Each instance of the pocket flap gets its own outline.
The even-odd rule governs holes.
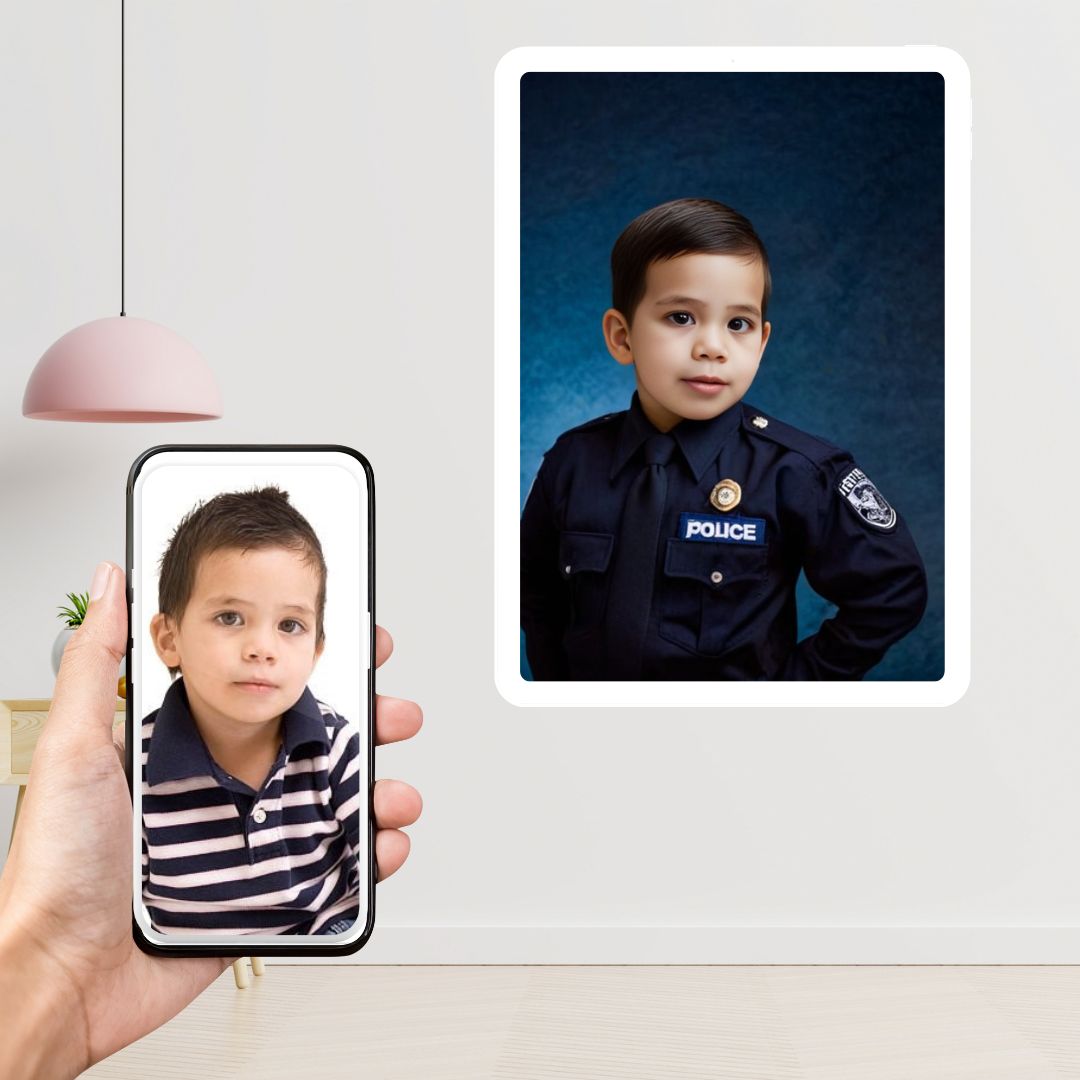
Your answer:
[[[603,534],[580,532],[563,532],[560,537],[559,554],[559,569],[564,577],[569,577],[579,572],[602,572],[607,569],[613,544],[613,534]]]
[[[765,547],[724,544],[711,544],[672,538],[668,540],[664,569],[667,576],[691,579],[718,591],[735,582],[743,582],[764,578],[767,560]]]

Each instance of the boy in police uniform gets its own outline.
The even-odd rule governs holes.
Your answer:
[[[712,199],[681,199],[652,208],[629,224],[612,250],[613,303],[602,319],[606,346],[617,363],[634,366],[637,388],[628,411],[601,417],[563,434],[546,454],[522,516],[522,622],[530,666],[535,680],[859,679],[920,621],[927,599],[925,568],[905,523],[845,450],[787,425],[742,400],[753,380],[772,329],[765,318],[771,287],[766,250],[747,218]],[[797,643],[795,587],[801,569],[814,589],[839,608],[813,635]]]

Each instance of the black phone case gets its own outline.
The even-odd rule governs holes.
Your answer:
[[[367,922],[360,938],[348,945],[325,944],[299,944],[297,938],[282,934],[282,945],[260,943],[249,948],[223,942],[219,944],[162,946],[147,940],[135,917],[133,900],[132,925],[135,942],[142,951],[157,956],[216,956],[225,957],[268,956],[341,956],[353,954],[366,944],[374,928],[377,863],[375,852],[374,783],[375,621],[375,496],[373,471],[367,459],[355,449],[337,444],[169,444],[152,447],[140,454],[129,470],[126,491],[126,540],[125,587],[129,632],[126,650],[127,675],[125,761],[129,792],[133,796],[133,748],[135,735],[134,699],[132,677],[132,600],[131,577],[134,557],[133,500],[135,481],[141,469],[152,456],[168,451],[322,452],[342,452],[356,459],[364,470],[367,486],[368,524],[368,565],[369,671],[367,691],[368,787],[367,809],[370,861],[368,876]]]

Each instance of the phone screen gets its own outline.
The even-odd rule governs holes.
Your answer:
[[[136,939],[151,951],[257,955],[352,952],[368,938],[373,924],[373,833],[371,807],[373,728],[373,477],[365,458],[341,446],[168,446],[149,449],[133,464],[128,483],[129,640],[126,736],[133,805],[133,912]]]

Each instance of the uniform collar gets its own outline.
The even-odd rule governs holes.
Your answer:
[[[715,459],[724,441],[740,426],[743,414],[742,402],[738,402],[711,420],[700,421],[683,419],[670,432],[693,473],[695,482],[699,482],[708,467]],[[659,433],[643,411],[636,391],[621,428],[613,456],[610,479],[614,478],[648,438]]]
[[[198,731],[190,710],[183,679],[179,677],[169,688],[156,715],[146,767],[146,780],[151,785],[203,775],[214,775],[214,765],[209,752]],[[329,750],[330,745],[323,716],[316,700],[306,686],[301,697],[283,716],[283,746],[288,757],[303,743],[317,742]]]

